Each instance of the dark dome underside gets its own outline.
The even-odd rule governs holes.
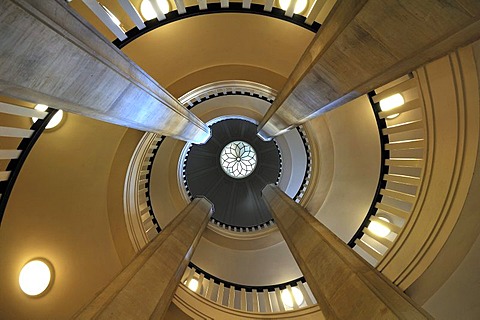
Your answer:
[[[279,150],[273,141],[265,142],[258,138],[256,134],[256,126],[248,121],[236,119],[228,119],[211,125],[212,137],[205,145],[193,145],[186,159],[185,172],[187,184],[192,196],[203,195],[213,202],[215,209],[214,218],[228,225],[240,227],[248,227],[260,225],[272,219],[271,215],[261,198],[261,190],[268,184],[277,182],[281,168]],[[220,154],[223,148],[229,143],[237,140],[246,142],[253,147],[257,155],[257,163],[253,172],[248,176],[241,179],[232,178],[225,173],[220,164]]]

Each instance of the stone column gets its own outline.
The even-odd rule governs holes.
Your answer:
[[[420,319],[432,319],[429,315],[375,269],[365,261],[328,229],[303,208],[291,199],[275,185],[267,185],[262,192],[265,201],[275,219],[277,225],[308,283],[324,314],[327,319],[403,319],[407,320]]]
[[[448,1],[448,5],[438,0],[425,0],[413,2],[394,0],[356,0],[354,1],[337,1],[328,17],[298,63],[272,105],[258,126],[258,134],[264,139],[279,135],[286,131],[398,78],[439,57],[443,56],[461,46],[471,43],[480,37],[480,1],[470,1],[456,0]]]
[[[76,314],[75,319],[114,319],[118,320],[143,319],[162,319],[168,308],[183,274],[213,212],[213,205],[205,198],[195,198],[157,237],[145,247],[137,257],[90,303]]]
[[[40,1],[36,0],[0,0],[0,94],[28,101],[45,104],[55,108],[123,126],[140,130],[154,132],[197,143],[206,142],[210,136],[210,129],[198,118],[184,107],[171,95],[139,67],[69,7],[65,0]]]

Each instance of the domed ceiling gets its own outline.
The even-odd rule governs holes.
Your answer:
[[[227,225],[239,227],[248,227],[260,225],[272,219],[271,215],[261,197],[261,190],[268,184],[278,182],[281,168],[281,161],[279,151],[274,141],[264,142],[256,136],[256,125],[248,121],[237,119],[231,119],[218,122],[212,125],[212,137],[205,145],[193,145],[188,154],[185,164],[185,174],[188,187],[192,196],[203,195],[213,202],[215,208],[214,219]]]

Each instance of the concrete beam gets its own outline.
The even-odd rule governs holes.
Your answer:
[[[462,0],[443,1],[437,0],[408,1],[394,0],[358,0],[356,1],[337,1],[330,14],[297,65],[258,127],[259,136],[265,139],[269,139],[339,106],[404,75],[428,62],[445,55],[454,49],[472,42],[480,38],[480,1]]]
[[[143,250],[97,297],[75,315],[73,319],[116,319],[120,320],[141,319],[162,319],[166,312],[189,262],[213,212],[213,205],[205,198],[196,198],[153,240]]]
[[[0,3],[0,93],[9,96],[37,103],[43,103],[55,108],[123,126],[140,130],[153,132],[197,143],[206,142],[210,136],[210,129],[198,118],[184,107],[171,95],[144,71],[113,45],[87,22],[73,11],[63,0],[47,1],[23,0],[7,0]]]
[[[409,298],[380,273],[371,266],[327,228],[302,207],[296,203],[274,184],[266,186],[262,192],[263,197],[273,216],[278,227],[298,265],[304,275],[311,290],[319,304],[323,313],[327,319],[403,319],[407,320],[420,319],[433,319],[430,315],[419,307]]]

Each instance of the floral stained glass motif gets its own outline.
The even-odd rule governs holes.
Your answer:
[[[231,177],[238,179],[244,178],[250,175],[254,170],[256,166],[257,160],[256,153],[252,146],[246,142],[240,141],[233,141],[226,145],[221,152],[220,157],[220,162],[221,166],[225,173]]]

